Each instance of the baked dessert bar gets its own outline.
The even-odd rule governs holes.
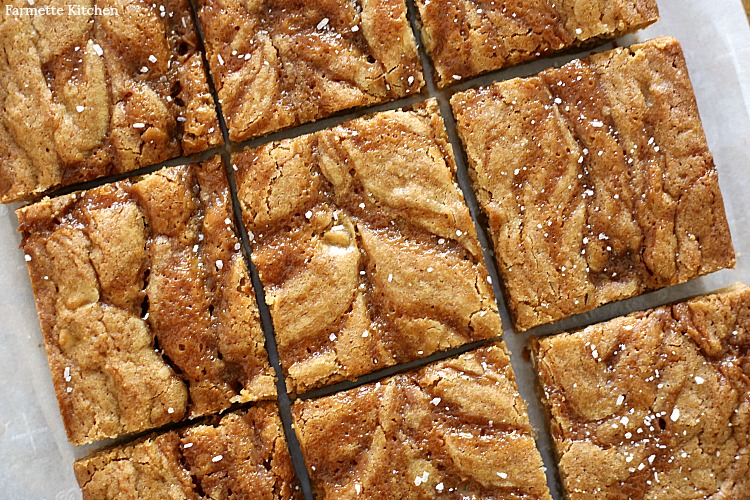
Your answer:
[[[529,423],[524,402],[519,396],[504,344],[498,343],[454,358],[434,363],[424,368],[321,398],[296,401],[291,409],[316,498],[509,498],[550,498],[540,456]]]
[[[232,141],[240,141],[316,120],[346,109],[377,104],[419,93],[423,86],[423,78],[414,36],[407,18],[405,0],[330,0],[323,2],[304,2],[288,0],[269,0],[254,2],[235,0],[197,0],[211,70]]]
[[[243,219],[254,247],[252,257],[260,274],[273,320],[280,358],[291,390],[301,392],[474,341],[499,336],[502,332],[496,303],[470,214],[455,180],[455,163],[436,100],[429,100],[410,109],[378,113],[319,132],[241,152],[233,157]]]
[[[535,340],[532,345],[544,402],[550,415],[550,426],[559,458],[561,476],[568,498],[747,498],[750,484],[750,287],[740,286],[680,303],[622,317],[575,332]]]
[[[584,2],[567,0],[545,1],[521,0],[499,2],[482,0],[416,0],[421,22],[422,39],[432,58],[439,86],[443,87],[460,80],[486,72],[511,66],[575,47],[590,46],[643,28],[658,20],[658,8],[655,0],[593,0]]]
[[[678,283],[734,265],[734,253],[714,163],[708,149],[680,44],[672,38],[661,38],[642,44],[603,53],[524,79],[516,79],[454,95],[452,102],[478,200],[487,216],[509,304],[517,329],[523,330],[590,310],[600,305]]]
[[[0,13],[0,115],[0,203],[31,198],[50,189],[155,164],[170,158],[206,150],[222,142],[213,100],[210,94],[187,0],[98,0],[60,5],[60,15],[34,14],[33,9],[46,7],[23,0],[6,0]],[[95,8],[111,15],[89,15]]]
[[[213,422],[199,424],[146,437],[134,443],[105,450],[75,462],[74,469],[85,500],[123,498],[227,498],[280,499],[303,498],[293,469],[276,406],[271,403],[261,403],[249,409],[215,417]]]
[[[45,200],[18,210],[20,229],[53,379],[65,427],[72,443],[79,444],[153,428],[171,422],[227,409],[231,403],[276,398],[275,381],[264,347],[264,337],[252,288],[234,228],[228,186],[219,156],[201,165],[168,168],[132,181],[125,180],[86,191]]]

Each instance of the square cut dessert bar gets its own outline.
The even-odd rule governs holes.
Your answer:
[[[244,498],[280,500],[303,498],[293,468],[276,405],[272,403],[261,403],[248,409],[213,417],[209,421],[145,437],[134,443],[103,450],[75,463],[74,470],[85,500],[125,498]]]
[[[625,316],[571,333],[532,340],[533,355],[560,465],[560,473],[568,498],[748,498],[750,491],[750,287],[738,285],[733,288],[683,302]]]
[[[658,20],[658,8],[655,0],[590,0],[586,1],[568,0],[518,0],[497,2],[484,0],[416,0],[420,17],[422,37],[426,48],[432,58],[439,86],[443,87],[462,79],[529,61],[571,48],[590,46],[643,28]]]
[[[229,190],[221,160],[218,156],[202,164],[164,169],[153,174],[55,198],[17,210],[25,252],[59,406],[70,441],[79,445],[227,409],[232,403],[275,398],[275,378],[268,361],[257,306],[233,224]]]
[[[318,399],[298,400],[292,407],[294,424],[317,498],[550,498],[540,456],[526,412],[526,406],[518,393],[506,349],[502,342],[449,359],[436,362],[422,368]]]
[[[25,199],[59,186],[72,184],[157,163],[170,158],[206,150],[222,142],[213,99],[210,93],[187,0],[109,0],[54,2],[46,7],[58,6],[64,12],[60,15],[19,11],[34,4],[25,0],[8,0],[0,13],[0,133],[0,203]],[[83,15],[95,7],[102,15]]]
[[[510,309],[519,331],[594,309],[600,305],[678,283],[734,265],[734,253],[713,158],[709,152],[681,48],[673,38],[660,38],[646,43],[599,54],[523,79],[515,79],[454,95],[452,101],[477,198],[489,220],[489,226]]]
[[[500,319],[473,222],[455,178],[455,163],[436,100],[429,100],[409,110],[390,111],[367,116],[317,133],[272,143],[233,156],[243,220],[254,246],[252,256],[264,286],[278,345],[280,359],[291,391],[302,392],[482,339],[496,337],[502,333]]]
[[[211,70],[232,141],[240,141],[316,120],[346,109],[377,104],[419,93],[423,86],[422,68],[404,0],[328,0],[321,2],[304,2],[296,0],[271,0],[256,2],[236,0],[197,0]]]

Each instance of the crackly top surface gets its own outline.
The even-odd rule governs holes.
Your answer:
[[[269,403],[263,403],[247,410],[228,414],[214,424],[197,425],[149,437],[134,444],[106,450],[76,462],[74,468],[84,499],[123,498],[167,498],[174,499],[225,498],[236,497],[263,500],[302,498],[293,469],[276,406]]]
[[[534,346],[537,367],[545,401],[551,416],[551,427],[560,459],[560,472],[569,498],[602,498],[606,494],[631,498],[746,498],[750,488],[750,288],[743,285],[732,290],[616,319],[573,333],[537,340]]]
[[[232,141],[247,139],[318,119],[348,108],[377,104],[420,92],[423,82],[421,67],[412,30],[407,19],[405,0],[327,0],[312,2],[296,0],[265,0],[248,2],[240,0],[198,0],[200,20],[203,26],[210,65]]]
[[[0,15],[0,203],[24,199],[57,186],[71,184],[156,163],[176,156],[202,151],[219,144],[221,137],[213,101],[210,94],[188,6],[185,0],[52,0],[34,4],[38,7],[63,9],[63,15],[7,13],[6,6],[30,8],[27,0],[7,0]],[[68,9],[94,8],[116,9],[117,14],[94,16],[80,15]]]
[[[734,265],[734,253],[713,159],[709,153],[681,48],[675,39],[661,38],[647,43],[596,55],[525,79],[517,79],[454,95],[452,102],[479,201],[488,216],[497,259],[517,327],[523,330],[592,309],[599,305],[677,283]]]
[[[482,348],[454,358],[434,363],[422,369],[314,400],[297,401],[292,409],[296,429],[317,498],[475,498],[494,499],[549,498],[540,455],[537,451],[524,404],[518,393],[504,343]]]
[[[306,136],[270,144],[234,156],[243,219],[253,241],[253,260],[258,268],[270,306],[282,364],[293,390],[300,391],[359,375],[476,340],[501,335],[500,318],[470,214],[455,180],[455,164],[436,101],[430,100],[412,109],[380,113]]]
[[[659,19],[656,0],[518,0],[498,2],[487,0],[416,0],[420,15],[424,43],[432,58],[440,87],[464,78],[529,61],[559,51],[610,39],[645,27]]]
[[[131,182],[125,181],[41,202],[18,210],[20,228],[56,393],[69,439],[76,444],[152,428],[172,421],[225,409],[232,402],[275,397],[274,378],[264,348],[264,339],[250,281],[234,230],[227,182],[219,157],[199,166],[169,168]]]

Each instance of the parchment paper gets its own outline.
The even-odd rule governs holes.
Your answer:
[[[750,236],[747,232],[750,177],[750,27],[740,0],[659,0],[662,21],[635,36],[640,41],[660,35],[674,35],[683,43],[710,147],[715,157],[738,258],[735,270],[723,271],[687,284],[601,308],[593,313],[571,319],[550,327],[542,327],[531,333],[546,334],[580,326],[622,314],[717,289],[737,281],[750,282]],[[73,460],[88,453],[88,448],[75,448],[67,442],[55,400],[23,254],[17,249],[20,242],[14,210],[18,205],[0,206],[0,498],[27,499],[56,499],[79,498],[80,494],[72,472]],[[522,395],[528,399],[533,393],[532,371],[519,354],[528,336],[511,333],[505,313],[506,341],[511,349]],[[549,59],[504,72],[504,77],[533,73],[550,65]],[[532,421],[536,426],[542,422],[538,404],[532,400],[530,406]],[[547,462],[551,460],[547,442],[543,437],[539,442]],[[574,57],[569,55],[553,60],[558,64]],[[481,79],[481,84],[496,79],[496,75]],[[559,496],[559,486],[553,482],[552,489]],[[621,43],[630,43],[635,39],[629,36]]]

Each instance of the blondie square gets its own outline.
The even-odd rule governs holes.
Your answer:
[[[423,86],[423,78],[414,36],[407,18],[405,0],[329,0],[314,2],[291,0],[242,1],[238,0],[197,0],[210,66],[232,141],[240,141],[316,120],[346,109],[377,104],[419,93]]]
[[[250,280],[233,226],[229,190],[221,160],[217,156],[202,165],[168,168],[132,181],[127,180],[48,200],[18,210],[23,243],[57,397],[69,439],[74,445],[153,428],[161,425],[226,409],[231,403],[275,398],[275,379],[264,348],[264,338]]]
[[[440,87],[486,72],[515,65],[576,47],[589,46],[644,28],[658,20],[658,8],[655,0],[518,0],[498,2],[483,0],[416,0],[420,16],[423,41],[432,58]]]
[[[523,330],[590,310],[600,305],[678,283],[734,265],[734,253],[713,158],[709,152],[681,48],[675,39],[661,38],[643,44],[602,53],[529,78],[512,80],[454,95],[452,102],[478,200],[487,216],[509,304],[517,329]]]
[[[74,469],[85,500],[112,498],[212,498],[249,498],[261,500],[283,500],[303,498],[296,479],[276,406],[271,403],[261,403],[249,409],[214,418],[214,423],[205,423],[150,436],[128,445],[108,449],[75,462]]]
[[[502,333],[500,319],[473,222],[455,178],[455,163],[436,100],[429,100],[410,109],[379,113],[315,133],[249,150],[233,156],[243,219],[254,245],[252,258],[260,273],[273,320],[281,363],[292,391],[299,392],[363,374]]]
[[[750,297],[750,287],[741,284],[732,289],[680,303],[622,317],[581,330],[533,341],[533,351],[544,403],[549,413],[551,429],[560,462],[560,472],[568,498],[747,498],[750,491]]]
[[[525,404],[517,392],[515,380],[504,344],[499,343],[454,358],[434,363],[424,368],[321,398],[295,402],[292,409],[295,426],[317,498],[439,498],[550,498],[541,461],[527,416]]]
[[[0,20],[0,124],[0,203],[25,199],[54,188],[151,165],[173,157],[203,151],[220,144],[222,140],[214,105],[209,89],[187,0],[54,0],[36,3],[25,0],[4,0]],[[60,16],[40,10],[60,9]]]

